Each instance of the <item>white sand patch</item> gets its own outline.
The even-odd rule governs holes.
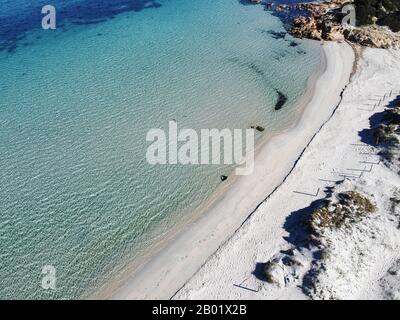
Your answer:
[[[376,149],[365,143],[365,137],[359,133],[370,127],[369,118],[374,114],[381,111],[400,91],[400,51],[373,49],[365,49],[355,77],[344,93],[340,107],[307,148],[293,171],[274,194],[265,201],[228,242],[223,245],[173,298],[180,299],[262,299],[325,298],[348,299],[352,298],[373,299],[399,298],[400,280],[398,262],[400,258],[400,237],[398,207],[393,209],[390,199],[400,188],[400,176],[381,162]],[[331,232],[326,235],[329,245],[325,256],[322,260],[311,255],[315,247],[300,248],[295,255],[309,262],[303,262],[304,267],[316,273],[304,279],[304,270],[299,269],[300,277],[280,286],[272,285],[257,278],[253,273],[258,263],[264,263],[280,255],[280,251],[290,249],[302,243],[304,235],[296,231],[298,219],[314,200],[324,197],[323,190],[346,176],[347,180],[336,187],[336,191],[356,190],[368,196],[377,206],[377,211],[349,228]],[[315,289],[308,291],[306,280],[310,280]],[[282,153],[281,161],[285,163],[286,155]],[[326,105],[321,103],[321,109]]]

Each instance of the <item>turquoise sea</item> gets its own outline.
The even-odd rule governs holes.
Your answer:
[[[209,196],[220,183],[220,175],[230,173],[233,167],[221,165],[196,166],[166,165],[151,166],[146,161],[146,134],[150,128],[167,128],[170,120],[175,119],[180,128],[248,128],[252,125],[264,125],[267,133],[276,132],[290,124],[295,113],[295,103],[304,92],[307,79],[319,64],[320,52],[317,44],[302,42],[281,34],[284,30],[281,21],[260,7],[235,0],[158,0],[51,1],[57,10],[57,30],[41,30],[41,7],[49,2],[28,0],[0,0],[0,298],[50,298],[63,299],[85,297],[118,272]],[[42,289],[42,268],[47,265],[55,266],[56,274],[56,289]],[[274,110],[278,89],[289,98],[281,110]]]

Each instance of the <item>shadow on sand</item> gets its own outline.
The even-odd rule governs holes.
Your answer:
[[[359,131],[359,138],[360,136],[362,142],[369,145],[374,146],[376,146],[374,135],[375,129],[378,125],[382,122],[385,111],[380,111],[382,112],[377,112],[372,115],[369,119],[369,123],[370,127]],[[386,107],[387,108],[394,108],[400,101],[400,95],[399,95],[391,101],[389,103]]]

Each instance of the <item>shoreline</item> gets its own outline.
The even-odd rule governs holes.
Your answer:
[[[296,108],[296,114],[300,113],[292,125],[275,135],[267,135],[259,140],[255,150],[255,169],[251,176],[232,176],[229,182],[218,187],[211,197],[182,225],[174,230],[148,254],[140,258],[114,282],[107,283],[90,297],[120,299],[170,299],[198,270],[242,225],[252,214],[283,182],[290,173],[304,149],[322,125],[331,115],[340,100],[340,94],[349,81],[353,67],[354,53],[348,44],[327,43],[322,46],[323,56],[321,60],[322,66],[308,79],[306,91],[297,103],[300,107]],[[318,107],[323,103],[329,106],[322,110]],[[287,159],[283,166],[282,158]],[[264,169],[272,169],[270,173]],[[230,216],[234,211],[235,217]]]
[[[396,159],[382,157],[379,152],[388,149],[383,145],[374,143],[378,125],[370,121],[380,116],[379,124],[387,123],[382,114],[391,119],[391,115],[398,114],[400,94],[398,82],[400,51],[367,48],[362,50],[360,58],[357,62],[357,68],[332,115],[308,144],[295,166],[284,182],[219,249],[177,293],[173,299],[279,300],[320,299],[326,300],[369,299],[379,300],[398,299],[400,291],[398,279],[393,276],[400,271],[400,208],[392,203],[398,203],[400,195],[400,179]],[[350,219],[342,225],[330,226],[320,222],[321,208],[327,208],[334,219],[338,213],[333,211],[337,203],[346,208],[346,200],[341,195],[351,193],[372,203],[372,210],[362,213],[360,219]],[[356,47],[356,58],[360,53]],[[363,206],[356,205],[358,211]]]

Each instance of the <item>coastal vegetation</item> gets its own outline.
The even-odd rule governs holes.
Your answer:
[[[371,128],[375,144],[380,150],[379,154],[381,155],[384,161],[387,165],[395,170],[400,174],[400,152],[399,148],[400,142],[400,101],[395,101],[393,108],[389,108],[385,109],[381,115],[381,121],[376,125]]]
[[[311,228],[315,233],[323,233],[326,228],[332,229],[333,228],[340,228],[344,226],[349,226],[349,224],[359,221],[365,214],[373,213],[376,209],[375,205],[365,196],[355,191],[348,191],[337,194],[338,201],[331,203],[327,200],[326,204],[313,211],[310,222]]]
[[[335,251],[335,247],[332,242],[345,237],[353,237],[357,232],[357,226],[371,214],[377,211],[377,206],[366,195],[354,190],[338,192],[334,192],[334,188],[326,190],[327,196],[310,205],[309,207],[302,210],[295,227],[292,232],[296,241],[296,246],[286,250],[282,250],[265,263],[264,270],[265,281],[271,284],[279,287],[283,287],[287,286],[291,283],[298,283],[303,281],[301,286],[307,295],[314,298],[316,297],[317,288],[320,284],[318,278],[328,265],[330,257]],[[345,187],[346,182],[342,181],[339,188]]]
[[[361,26],[366,25],[370,25],[375,23],[382,26],[388,26],[392,31],[396,32],[400,31],[400,0],[356,0],[354,3],[356,10],[357,25]]]
[[[340,41],[345,40],[364,46],[379,48],[396,48],[400,47],[400,0],[357,0],[353,1],[345,0],[328,0],[320,2],[285,4],[264,3],[266,10],[272,10],[277,15],[287,19],[288,16],[294,18],[288,29],[289,33],[298,38],[307,38],[315,40]],[[351,17],[350,11],[343,13],[344,6],[352,3],[355,7],[355,21],[348,20],[345,24],[346,17]]]

